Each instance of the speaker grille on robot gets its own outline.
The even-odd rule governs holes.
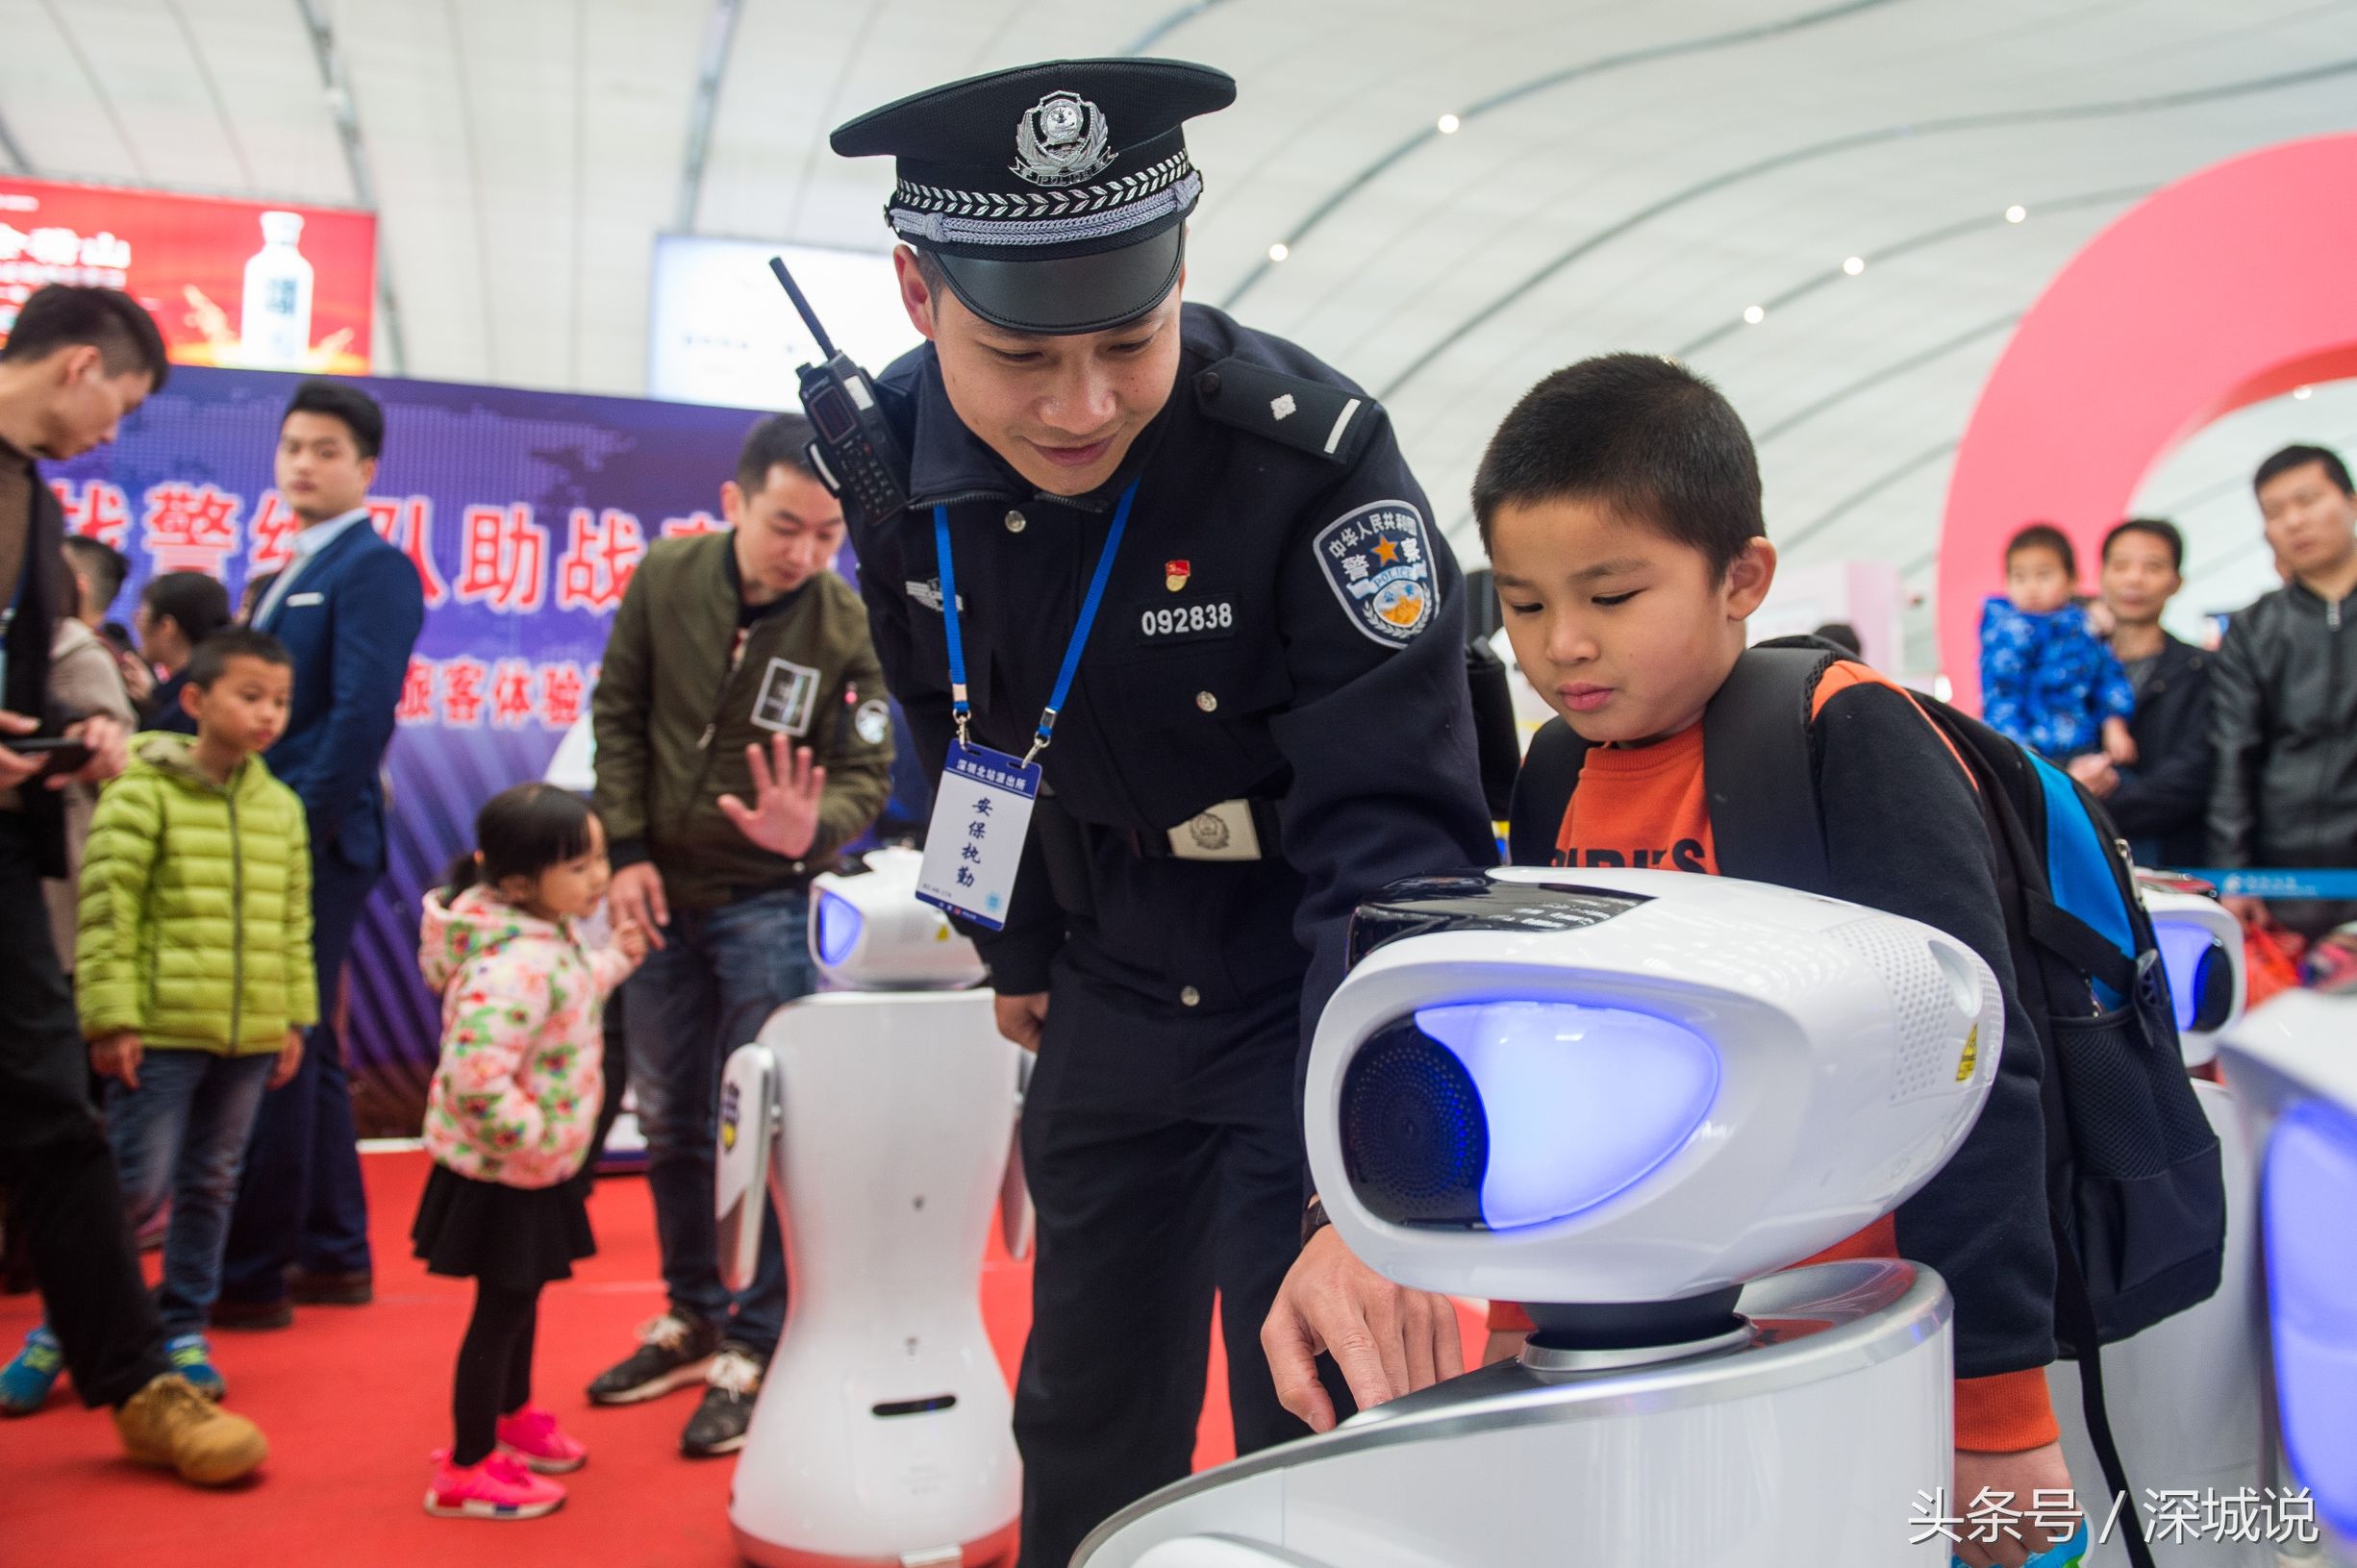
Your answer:
[[[1861,954],[1885,979],[1897,1021],[1896,1062],[1891,1102],[1902,1104],[1951,1088],[1955,1081],[1959,1036],[1948,980],[1921,935],[1901,923],[1881,917],[1869,917],[1840,926],[1826,933]]]
[[[1488,1125],[1478,1089],[1456,1055],[1417,1028],[1412,1020],[1402,1019],[1371,1037],[1346,1068],[1341,1089],[1340,1131],[1346,1176],[1359,1202],[1379,1218],[1397,1224],[1478,1226],[1482,1219],[1480,1196],[1489,1157]]]

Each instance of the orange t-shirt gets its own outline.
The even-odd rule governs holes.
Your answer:
[[[1597,746],[1589,750],[1559,833],[1555,864],[1573,867],[1677,870],[1715,876],[1718,872],[1705,789],[1703,727],[1699,722],[1653,745],[1632,748]],[[2010,1454],[2058,1440],[2043,1369],[1957,1381],[1956,1445],[1970,1451]],[[1894,1219],[1888,1214],[1853,1236],[1803,1261],[1810,1263],[1897,1256]],[[1896,685],[1862,665],[1844,662],[1828,667],[1814,693],[1812,718],[1835,694],[1862,684]],[[1531,1328],[1530,1319],[1512,1304],[1492,1303],[1490,1328],[1517,1332]]]

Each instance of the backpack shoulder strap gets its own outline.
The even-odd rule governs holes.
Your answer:
[[[1810,741],[1811,703],[1820,677],[1839,656],[1820,645],[1795,638],[1796,645],[1765,644],[1746,650],[1707,708],[1704,722],[1704,778],[1717,863],[1721,874],[1820,893],[1831,893],[1831,872]]]
[[[1583,765],[1588,744],[1559,716],[1549,720],[1535,734],[1514,782],[1509,809],[1509,860],[1511,864],[1543,866],[1552,863],[1563,822]]]

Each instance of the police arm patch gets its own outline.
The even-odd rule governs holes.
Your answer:
[[[1407,645],[1430,624],[1437,612],[1439,592],[1425,523],[1416,504],[1393,498],[1370,503],[1342,515],[1320,530],[1312,543],[1319,568],[1351,624],[1367,638],[1392,649]]]

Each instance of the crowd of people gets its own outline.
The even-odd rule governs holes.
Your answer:
[[[1020,863],[958,908],[992,974],[1000,1032],[1039,1053],[1020,1134],[1040,1223],[1032,1332],[1016,1390],[1025,1564],[1061,1566],[1091,1528],[1189,1465],[1216,1291],[1240,1451],[1272,1445],[1460,1370],[1454,1307],[1374,1275],[1304,1198],[1298,1054],[1341,973],[1350,910],[1387,882],[1495,858],[1465,681],[1465,585],[1381,410],[1315,359],[1181,298],[1184,220],[1200,191],[1179,127],[1233,97],[1221,73],[1165,62],[1094,62],[999,72],[877,111],[836,132],[838,152],[899,158],[897,286],[927,346],[885,375],[880,408],[909,458],[905,512],[845,515],[790,414],[756,424],[720,493],[727,531],[657,543],[629,581],[593,693],[594,796],[526,783],[496,794],[420,914],[420,970],[442,998],[442,1037],[422,1136],[435,1164],[410,1233],[428,1270],[476,1282],[426,1506],[436,1514],[517,1520],[550,1511],[587,1447],[534,1392],[538,1299],[593,1247],[585,1177],[626,1078],[644,1129],[666,1305],[586,1394],[604,1406],[701,1389],[679,1448],[700,1457],[740,1447],[790,1291],[774,1219],[747,1290],[720,1282],[712,1199],[722,1053],[812,986],[808,887],[887,809],[898,707],[925,769],[954,754],[1044,775]],[[211,1329],[286,1330],[301,1309],[364,1305],[374,1277],[334,997],[356,914],[387,859],[379,766],[424,606],[414,566],[365,523],[386,423],[358,388],[307,381],[284,414],[277,487],[302,523],[291,560],[233,615],[219,584],[171,573],[143,589],[128,663],[103,646],[121,559],[65,532],[37,465],[105,442],[169,373],[153,322],[123,294],[53,286],[28,301],[0,355],[0,583],[12,584],[0,768],[0,1172],[48,1317],[0,1377],[7,1409],[39,1409],[62,1368],[86,1405],[113,1406],[128,1453],[206,1483],[252,1474],[267,1444],[232,1409]],[[1710,384],[1660,357],[1616,354],[1557,372],[1517,404],[1484,454],[1472,499],[1517,664],[1586,746],[1551,847],[1554,861],[1716,871],[1699,718],[1735,667],[1776,570],[1749,434]],[[2357,679],[2342,608],[2357,585],[2357,497],[2336,456],[2299,446],[2260,467],[2256,493],[2287,582],[2197,650],[2161,629],[2185,562],[2174,528],[2137,518],[2104,539],[2098,593],[2082,604],[2069,538],[2044,526],[2015,538],[1986,629],[1988,716],[2085,784],[2153,863],[2317,867],[2357,863]],[[2031,1495],[2069,1485],[2043,1370],[2055,1354],[2036,1033],[2013,986],[2004,918],[1969,782],[1915,700],[1855,660],[1822,673],[1808,716],[1838,895],[1942,925],[1988,958],[2010,1009],[1998,1081],[1963,1149],[1918,1194],[1834,1253],[1941,1262],[1957,1299],[1956,1488]],[[1083,188],[1085,234],[1034,194],[1091,177],[1081,157],[1153,159],[1137,180]],[[163,1288],[146,1289],[135,1246],[168,1198]],[[943,225],[992,202],[1021,215],[942,247]],[[1961,1549],[1974,1565],[2023,1560],[2024,1538]],[[2335,912],[2281,906],[2252,915],[2309,931]],[[41,882],[60,884],[72,929],[50,930]],[[857,587],[830,570],[848,532],[862,565]],[[1070,131],[1105,104],[1119,139]]]
[[[2074,548],[2060,529],[2033,523],[2013,535],[2005,552],[2006,592],[1985,602],[1981,658],[1984,714],[1991,725],[2065,769],[2101,802],[2141,865],[2156,868],[2351,870],[2357,861],[2357,637],[2344,628],[2343,602],[2357,591],[2357,499],[2344,460],[2326,447],[2297,444],[2274,452],[2258,466],[2251,483],[2282,586],[2223,619],[2215,646],[2194,647],[2163,628],[2163,612],[2184,585],[2185,538],[2167,519],[2131,517],[2105,533],[2094,591],[2082,596]],[[2357,901],[2234,897],[2228,903],[2269,939],[2293,950],[2357,915]]]

